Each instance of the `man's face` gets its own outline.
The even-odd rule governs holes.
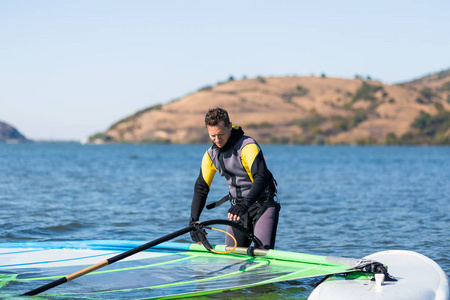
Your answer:
[[[231,134],[232,124],[230,123],[228,127],[224,125],[224,121],[220,121],[217,126],[207,126],[207,129],[210,137],[213,142],[217,147],[221,148],[225,145],[229,138]]]

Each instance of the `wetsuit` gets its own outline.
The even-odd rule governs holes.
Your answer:
[[[241,127],[233,127],[230,137],[224,147],[220,148],[213,144],[204,154],[199,176],[195,184],[194,193],[191,209],[191,220],[198,220],[205,205],[206,201],[214,175],[218,171],[221,176],[225,177],[225,181],[229,184],[231,205],[242,202],[249,208],[247,212],[240,220],[240,224],[247,228],[261,240],[265,248],[274,248],[280,206],[276,197],[275,181],[265,162],[261,149],[254,139],[245,135]],[[238,242],[238,246],[249,247],[251,242],[242,233],[229,227],[228,231],[234,235]],[[232,246],[231,238],[227,237],[225,243]]]

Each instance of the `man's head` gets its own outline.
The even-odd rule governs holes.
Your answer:
[[[226,143],[231,135],[232,125],[229,118],[227,111],[221,108],[217,107],[209,110],[205,117],[205,124],[209,135],[214,144],[220,148],[222,148]]]
[[[205,123],[206,127],[211,126],[217,126],[220,121],[223,121],[225,126],[228,127],[231,123],[228,114],[226,110],[218,107],[212,109],[211,110],[210,108],[205,117]]]

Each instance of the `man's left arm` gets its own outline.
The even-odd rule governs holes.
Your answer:
[[[257,201],[261,196],[264,192],[270,182],[270,174],[267,168],[263,154],[260,148],[257,144],[249,144],[242,149],[241,156],[244,166],[252,182],[252,186],[247,196],[245,197],[244,201],[251,205]]]

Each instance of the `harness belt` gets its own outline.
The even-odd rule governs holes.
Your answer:
[[[270,189],[268,188],[267,188],[259,199],[259,200],[254,203],[263,206],[270,206],[278,203],[279,202],[275,200],[276,196],[276,193],[271,193]],[[243,199],[235,198],[232,197],[230,193],[219,200],[206,205],[206,208],[209,210],[219,206],[223,204],[228,201],[234,206],[235,205],[241,201],[243,201]]]
[[[205,207],[209,210],[213,208],[217,207],[228,201],[231,201],[233,199],[231,195],[232,194],[228,194],[218,201],[210,203]]]
[[[249,209],[241,218],[239,222],[244,228],[248,229],[254,227],[256,223],[259,219],[269,207],[277,207],[278,211],[280,208],[280,204],[279,204],[276,192],[272,192],[270,188],[268,187],[257,201],[251,205]],[[233,206],[244,200],[241,198],[236,199],[232,197],[230,193],[218,201],[210,203],[205,207],[209,210],[219,206],[228,201],[233,205]]]

